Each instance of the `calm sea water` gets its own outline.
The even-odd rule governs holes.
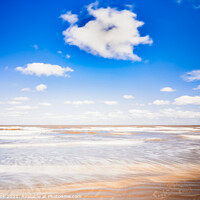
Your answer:
[[[165,175],[173,175],[176,170],[188,174],[192,168],[195,176],[195,170],[199,168],[200,164],[200,126],[186,126],[182,127],[158,126],[150,126],[146,127],[136,126],[105,127],[101,126],[64,127],[46,127],[22,126],[16,127],[12,126],[0,126],[0,189],[31,188],[42,186],[56,186],[68,183],[74,183],[84,181],[97,181],[115,180],[127,177],[139,178],[139,181],[148,176],[152,180],[157,180]]]

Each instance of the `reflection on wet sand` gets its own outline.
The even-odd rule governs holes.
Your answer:
[[[120,180],[116,180],[111,182],[107,181],[101,182],[85,182],[70,184],[65,184],[60,186],[54,187],[48,187],[44,188],[40,187],[32,189],[15,189],[11,191],[7,190],[0,190],[0,195],[8,198],[11,197],[25,197],[31,200],[31,197],[40,199],[120,199],[134,199],[161,200],[171,200],[176,199],[180,200],[184,199],[191,200],[200,200],[200,180],[195,180],[175,182],[161,182],[163,183],[141,181],[141,183],[137,183],[138,180],[135,178],[130,178],[128,179]]]

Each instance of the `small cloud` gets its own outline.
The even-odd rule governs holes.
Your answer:
[[[182,77],[185,81],[189,82],[196,81],[200,80],[200,70],[192,70],[192,71],[185,73]]]
[[[9,108],[6,110],[28,110],[37,109],[37,107],[26,105],[22,106],[18,106]]]
[[[188,111],[174,109],[170,108],[166,109],[164,109],[160,111],[160,113],[161,117],[176,118],[181,118],[179,119],[183,118],[187,119],[196,118],[200,118],[200,112],[190,111],[186,110]]]
[[[27,113],[28,112],[16,111],[12,111],[7,113],[9,117],[21,117],[22,115],[26,115]]]
[[[168,109],[163,109],[157,112],[153,112],[149,110],[145,110],[135,109],[129,110],[129,112],[133,118],[146,118],[150,119],[163,118],[167,118],[171,119],[176,118],[189,118],[187,119],[194,118],[200,118],[200,112],[179,110],[170,108],[166,108]]]
[[[119,103],[116,101],[104,101],[103,103],[107,105],[112,105],[110,106],[114,105],[117,105]]]
[[[195,88],[192,89],[194,90],[200,90],[200,85],[199,85]]]
[[[130,4],[126,4],[128,5],[124,5],[131,10],[132,10],[134,6]]]
[[[68,59],[71,57],[68,53],[65,57]]]
[[[143,26],[144,22],[136,20],[137,15],[133,12],[129,10],[118,10],[115,8],[106,7],[108,8],[97,8],[97,3],[87,6],[87,10],[90,16],[94,18],[87,22],[84,26],[80,27],[75,23],[78,22],[78,16],[67,12],[66,14],[59,16],[65,21],[69,21],[70,25],[63,33],[65,42],[70,45],[74,45],[87,52],[94,55],[112,59],[125,60],[140,61],[142,60],[137,54],[133,53],[135,46],[148,44],[151,45],[153,42],[151,38],[147,35],[145,36],[141,36],[139,31],[139,27]]]
[[[97,117],[101,117],[102,115],[100,112],[96,111],[88,111],[84,114],[91,116]]]
[[[66,21],[70,23],[71,24],[73,24],[77,22],[78,20],[78,16],[76,14],[72,14],[71,11],[70,11],[65,14],[63,14],[59,17],[63,19],[63,21]]]
[[[68,67],[64,68],[58,65],[54,65],[42,63],[30,63],[32,64],[27,64],[26,67],[16,67],[16,70],[22,72],[22,74],[30,75],[43,76],[41,75],[49,76],[53,76],[51,75],[58,76],[63,76],[68,77],[70,76],[65,73],[69,72],[73,72],[74,70]]]
[[[131,105],[140,106],[145,106],[145,104],[140,103],[136,103]]]
[[[86,100],[82,101],[66,101],[63,103],[67,104],[78,105],[88,104],[86,105],[93,104],[94,104],[94,101]]]
[[[130,95],[123,95],[123,98],[126,99],[134,99],[134,96]]]
[[[4,69],[7,70],[10,68],[7,66],[6,65]]]
[[[196,105],[194,104],[199,105],[200,105],[200,96],[190,96],[184,95],[186,96],[181,96],[175,99],[174,100],[174,104],[179,105],[184,105],[192,104]]]
[[[12,105],[16,105],[21,104],[21,102],[15,101],[9,101],[8,104]]]
[[[57,51],[58,54],[62,54],[62,51]]]
[[[149,63],[150,61],[149,60],[145,60],[144,63]]]
[[[34,88],[38,91],[43,91],[47,89],[47,86],[44,84],[39,84],[41,85],[38,85]]]
[[[125,117],[123,112],[119,110],[114,111],[108,113],[108,118],[124,118]]]
[[[32,90],[29,88],[22,88],[21,90],[22,92],[26,92]]]
[[[166,105],[170,104],[170,101],[166,100],[156,100],[152,103],[156,105]]]
[[[50,103],[44,102],[39,103],[40,106],[52,106],[52,104]]]
[[[148,110],[133,109],[130,109],[129,112],[133,118],[147,118],[152,119],[157,118],[159,114],[158,113],[154,113]]]
[[[176,90],[170,87],[163,87],[165,88],[161,88],[160,91],[163,92],[172,92],[176,91]]]
[[[198,9],[200,8],[200,1],[198,0],[176,0],[177,3],[180,4],[184,2],[188,2],[192,4],[193,8]]]
[[[40,49],[39,48],[37,44],[36,44],[32,46],[34,47],[33,48],[36,50]]]
[[[30,99],[27,97],[16,97],[12,99],[15,101],[28,101]]]

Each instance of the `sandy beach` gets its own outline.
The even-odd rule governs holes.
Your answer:
[[[0,129],[0,199],[119,199],[130,200],[128,199],[162,200],[185,199],[196,200],[200,200],[200,163],[199,158],[200,154],[199,147],[200,141],[199,139],[200,127],[196,126],[1,126]]]

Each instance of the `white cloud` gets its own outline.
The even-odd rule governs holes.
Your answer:
[[[134,96],[130,95],[123,95],[123,98],[128,99],[134,99]]]
[[[37,109],[37,107],[26,105],[22,106],[17,106],[6,109],[8,110],[28,110]]]
[[[198,0],[176,0],[177,3],[180,4],[187,1],[187,2],[191,3],[194,9],[199,9],[200,7],[200,1]]]
[[[68,59],[71,57],[68,53],[65,57]]]
[[[170,101],[166,100],[156,100],[152,103],[156,105],[166,105],[170,104]]]
[[[44,102],[39,103],[40,106],[52,106],[52,104],[50,103]]]
[[[114,110],[116,111],[109,112],[105,114],[105,113],[103,114],[97,111],[89,111],[84,113],[84,116],[90,118],[90,120],[101,119],[105,119],[103,120],[107,119],[106,120],[118,118],[125,118],[125,116],[123,112],[119,110]]]
[[[62,54],[62,51],[57,51],[58,54]]]
[[[98,117],[102,117],[102,114],[100,112],[96,111],[87,111],[85,114],[89,116]]]
[[[118,110],[111,112],[108,113],[108,118],[125,118],[124,113],[122,111]]]
[[[187,119],[194,118],[200,118],[200,112],[191,111],[185,110],[181,110],[169,108],[167,109],[163,109],[157,112],[153,112],[149,110],[143,110],[135,109],[129,110],[129,112],[133,118],[146,118],[151,119],[162,118],[166,119],[165,118],[173,119],[171,118],[178,118],[182,119],[183,118]]]
[[[15,101],[28,101],[30,99],[27,97],[16,97],[12,99]]]
[[[27,66],[25,67],[16,67],[17,72],[18,71],[20,71],[24,74],[30,75],[43,76],[41,75],[50,76],[52,75],[57,76],[66,76],[64,77],[70,76],[65,73],[69,72],[73,72],[74,70],[68,67],[64,68],[58,65],[54,65],[41,63],[30,63],[32,64],[27,64]]]
[[[165,92],[172,92],[176,91],[176,90],[170,87],[163,87],[165,88],[161,88],[160,91]]]
[[[170,109],[164,109],[160,111],[160,112],[163,117],[176,118],[199,118],[200,116],[200,112],[190,111],[186,111],[174,109],[168,108]]]
[[[27,112],[17,111],[10,111],[12,112],[8,112],[7,115],[10,117],[20,117],[27,114]]]
[[[193,104],[200,105],[200,96],[188,96],[184,95],[186,96],[181,96],[175,99],[174,100],[174,104],[178,105],[182,105]]]
[[[47,86],[44,84],[39,84],[41,85],[38,85],[34,88],[38,91],[43,91],[47,89]]]
[[[137,46],[140,44],[152,44],[152,39],[148,36],[140,36],[138,29],[139,27],[143,26],[144,22],[136,20],[136,14],[128,10],[119,11],[113,8],[108,7],[106,8],[94,8],[94,4],[90,4],[87,8],[89,14],[95,18],[87,22],[84,26],[80,27],[74,23],[78,20],[77,15],[73,15],[69,12],[66,14],[61,16],[63,19],[71,23],[70,27],[63,31],[64,38],[66,43],[77,46],[81,49],[86,51],[86,52],[106,58],[112,58],[117,59],[137,61],[141,61],[141,58],[133,52],[135,46]]]
[[[109,105],[117,105],[119,103],[116,101],[105,101],[102,103]]]
[[[131,105],[140,106],[145,106],[145,104],[137,103]]]
[[[22,88],[21,91],[24,92],[32,90],[29,88]]]
[[[9,101],[8,104],[15,105],[21,104],[21,102],[15,101]]]
[[[197,81],[200,80],[200,70],[193,70],[191,71],[186,73],[182,76],[184,80],[189,82],[193,81]]]
[[[73,24],[77,22],[78,20],[78,16],[76,14],[72,14],[71,11],[70,11],[65,14],[63,14],[59,17],[63,19],[63,21],[67,21],[71,24]]]
[[[194,90],[200,90],[200,85],[199,85],[195,88],[192,89]]]
[[[133,118],[146,118],[153,119],[158,117],[159,115],[158,113],[154,113],[148,110],[133,109],[130,109],[129,112]]]
[[[67,104],[78,105],[88,104],[86,105],[93,104],[94,104],[94,101],[86,100],[82,101],[66,101],[63,103]]]

